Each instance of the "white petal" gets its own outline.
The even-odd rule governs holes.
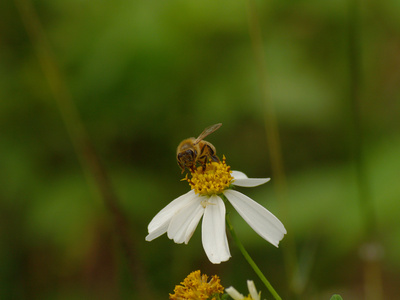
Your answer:
[[[150,232],[149,233],[145,238],[146,241],[151,241],[157,238],[167,232],[168,226],[170,224],[166,223],[164,224],[163,224],[159,227]]]
[[[192,236],[200,220],[204,213],[204,208],[201,204],[200,206],[202,207],[199,209],[198,210],[197,215],[194,215],[192,220],[187,227],[185,240],[185,244],[187,244]]]
[[[233,185],[244,187],[254,187],[265,183],[269,181],[271,179],[269,178],[248,178],[247,175],[242,172],[238,171],[232,171],[231,175],[232,175],[234,179],[233,181]]]
[[[249,292],[252,298],[252,299],[256,300],[260,300],[260,293],[257,293],[257,292],[254,282],[251,280],[247,280],[247,284]]]
[[[250,198],[239,192],[232,190],[227,190],[223,193],[229,201],[242,217],[253,229],[257,233],[266,240],[278,248],[279,241],[283,238],[284,234],[286,234],[286,230],[281,222],[270,212],[262,206]]]
[[[241,179],[237,179],[233,180],[233,185],[243,187],[253,187],[258,186],[267,182],[270,181],[270,178],[239,178]]]
[[[152,220],[148,226],[148,230],[149,234],[145,237],[146,241],[150,241],[158,237],[166,232],[168,228],[170,222],[172,218],[180,209],[188,204],[193,198],[197,196],[193,189],[187,193],[177,198],[171,202],[158,213]]]
[[[194,231],[204,212],[204,208],[201,204],[201,196],[196,195],[186,206],[182,208],[173,216],[168,228],[167,232],[168,238],[173,239],[175,243],[187,243],[192,235]]]
[[[229,259],[231,255],[230,254],[227,238],[225,228],[225,207],[224,203],[220,197],[213,195],[208,200],[208,204],[207,202],[203,218],[202,227],[202,239],[203,247],[210,261],[215,264],[218,264]]]
[[[235,180],[237,179],[241,179],[248,178],[248,177],[245,173],[238,171],[233,170],[231,174],[233,178],[234,176]]]
[[[244,299],[244,296],[240,293],[233,287],[232,286],[225,289],[226,293],[228,293],[229,296],[235,300],[240,300]]]

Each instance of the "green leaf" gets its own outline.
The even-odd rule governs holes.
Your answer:
[[[343,299],[340,295],[336,294],[335,294],[329,299],[332,300],[343,300]]]

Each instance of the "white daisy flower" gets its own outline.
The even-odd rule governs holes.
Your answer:
[[[248,280],[247,283],[248,288],[249,292],[249,296],[246,297],[244,296],[240,293],[233,287],[226,288],[225,291],[227,294],[235,300],[261,300],[261,292],[258,293],[255,286],[254,282],[252,280]]]
[[[199,167],[191,174],[191,178],[185,177],[191,187],[190,191],[171,202],[154,217],[148,226],[148,234],[145,239],[151,241],[165,233],[176,243],[188,243],[202,217],[202,243],[207,256],[212,263],[217,264],[228,260],[231,256],[229,249],[225,227],[225,205],[221,195],[225,197],[249,225],[263,238],[277,247],[286,232],[285,227],[273,214],[252,199],[237,191],[232,189],[233,186],[248,187],[254,187],[268,182],[271,178],[248,178],[244,173],[237,171],[231,171],[224,158],[222,162],[212,162],[206,165],[205,169]]]

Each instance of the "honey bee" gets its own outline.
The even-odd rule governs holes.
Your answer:
[[[222,126],[222,123],[218,123],[210,126],[205,129],[196,139],[193,137],[184,140],[178,145],[177,150],[177,162],[183,173],[186,167],[193,172],[197,163],[200,163],[204,168],[208,160],[219,162],[219,159],[216,155],[216,150],[214,146],[210,143],[203,140],[205,137],[214,132]]]

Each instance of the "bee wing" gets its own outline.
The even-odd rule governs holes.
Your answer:
[[[214,132],[222,126],[222,123],[218,123],[210,126],[205,129],[204,130],[197,138],[193,143],[193,145],[195,145],[205,138],[205,137]]]

